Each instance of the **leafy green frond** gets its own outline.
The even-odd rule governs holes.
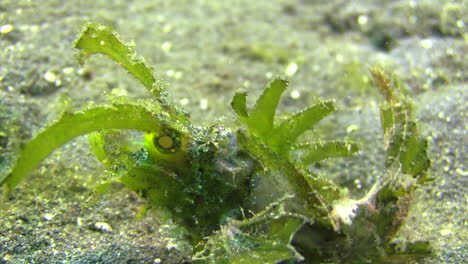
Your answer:
[[[108,156],[105,150],[106,146],[104,135],[98,132],[93,132],[88,135],[88,140],[91,149],[96,158],[105,166],[103,167],[109,168],[111,164],[109,160],[108,161]]]
[[[124,167],[128,168],[133,166],[134,161],[130,157],[143,147],[143,143],[138,139],[131,137],[131,131],[114,129],[108,129],[106,130],[102,130],[88,134],[88,139],[92,152],[104,166],[107,169],[111,169],[115,171],[117,167]]]
[[[389,167],[393,162],[397,161],[401,164],[403,173],[408,174],[422,181],[426,181],[426,173],[430,165],[430,161],[427,155],[428,143],[426,139],[420,138],[417,129],[416,123],[412,121],[406,121],[403,123],[394,123],[393,126],[392,132],[389,136],[389,145],[387,151],[387,155],[386,166]]]
[[[371,73],[380,91],[385,97],[386,101],[381,107],[381,122],[384,134],[384,138],[387,145],[387,155],[385,165],[389,173],[383,174],[379,180],[381,185],[375,193],[377,208],[381,208],[376,222],[377,232],[380,237],[390,237],[396,233],[401,226],[401,220],[408,214],[408,202],[411,192],[417,188],[417,183],[421,184],[427,181],[427,172],[430,165],[430,161],[427,154],[428,148],[428,143],[426,139],[420,137],[413,116],[413,107],[411,101],[401,93],[399,85],[397,81],[393,80],[381,70],[372,68]]]
[[[155,80],[152,73],[152,67],[146,65],[143,59],[137,56],[135,52],[130,45],[123,43],[119,38],[118,34],[108,27],[94,22],[86,24],[82,32],[74,44],[75,48],[79,49],[79,60],[81,64],[83,63],[85,58],[92,54],[100,53],[109,57],[123,67],[137,79],[150,91],[152,91]]]
[[[413,116],[413,107],[411,101],[405,97],[396,95],[395,90],[400,89],[398,82],[391,80],[382,70],[373,69],[371,72],[381,92],[385,97],[388,102],[381,107],[381,122],[384,133],[384,137],[387,143],[387,154],[386,167],[389,168],[396,160],[401,164],[403,173],[408,174],[415,178],[420,182],[427,181],[427,171],[430,166],[430,161],[427,154],[428,148],[428,143],[426,139],[420,137]]]
[[[271,131],[267,139],[268,146],[281,153],[289,153],[290,150],[296,139],[308,129],[312,127],[325,117],[335,111],[336,107],[332,101],[329,101],[320,103],[303,110],[284,121],[277,127]]]
[[[116,105],[97,107],[79,112],[69,114],[65,114],[57,121],[38,134],[30,141],[25,143],[17,160],[10,174],[0,182],[5,181],[10,191],[36,167],[38,166],[40,162],[56,149],[65,143],[78,136],[103,129],[127,129],[143,131],[154,131],[160,129],[160,123],[155,117],[156,113],[150,111],[146,108],[141,106],[124,104],[126,105]]]
[[[245,108],[245,94],[236,94],[232,104],[234,110],[238,115],[240,121],[247,124],[249,132],[245,134],[238,130],[237,139],[253,156],[257,157],[264,167],[280,173],[270,173],[268,181],[274,182],[278,187],[279,192],[284,194],[294,193],[301,202],[294,205],[303,215],[315,221],[319,221],[326,225],[332,225],[326,212],[327,208],[336,200],[341,198],[343,194],[340,188],[327,178],[316,175],[312,175],[294,166],[289,159],[283,159],[288,154],[298,137],[336,109],[333,101],[328,101],[314,105],[288,118],[279,125],[274,128],[274,117],[280,97],[287,85],[286,81],[277,79],[269,86],[258,100],[254,110],[246,117],[242,112]],[[346,151],[338,146],[333,149],[320,149],[326,154],[324,158],[336,156],[350,155],[357,151],[357,146],[348,143]]]
[[[392,131],[395,123],[393,109],[390,107],[381,107],[380,110],[380,121],[382,129],[384,136],[384,140],[387,146],[389,145],[389,139],[390,141]]]
[[[231,106],[232,108],[238,116],[239,118],[244,119],[248,117],[248,114],[246,104],[247,93],[245,92],[236,92],[231,103]]]
[[[266,136],[270,132],[273,127],[274,122],[274,118],[280,98],[282,94],[287,87],[288,84],[286,80],[280,79],[276,79],[268,85],[261,96],[260,96],[251,112],[247,122],[250,130],[257,133],[262,136]]]
[[[328,220],[321,209],[329,205],[335,200],[340,199],[343,195],[342,190],[333,182],[329,179],[318,175],[313,175],[295,166],[290,160],[285,158],[277,153],[272,151],[268,146],[263,143],[259,142],[257,137],[252,137],[240,130],[237,132],[237,138],[240,144],[253,156],[258,158],[262,163],[263,167],[271,171],[280,173],[268,173],[267,179],[274,183],[279,192],[283,194],[294,194],[299,202],[295,207],[303,215],[311,220],[311,222],[324,220],[325,224]]]
[[[316,124],[321,120],[336,110],[333,101],[328,101],[317,104],[299,112],[285,120],[275,128],[274,123],[275,114],[281,96],[288,84],[286,80],[280,79],[276,79],[266,87],[262,95],[260,96],[251,112],[249,114],[246,105],[246,100],[247,94],[244,92],[237,92],[232,100],[231,105],[241,122],[247,124],[250,132],[262,138],[267,145],[274,151],[281,154],[288,154],[298,137]]]
[[[317,162],[325,159],[337,157],[342,157],[351,156],[358,152],[358,145],[352,142],[336,141],[327,141],[325,142],[316,142],[304,144],[299,145],[294,147],[295,150],[304,149],[300,159],[305,164],[309,164]]]
[[[107,56],[123,67],[132,75],[143,84],[146,88],[169,114],[175,119],[188,123],[188,114],[178,107],[174,103],[167,93],[164,84],[154,78],[153,73],[153,68],[145,64],[144,60],[138,56],[132,48],[130,44],[124,44],[119,38],[118,34],[108,27],[94,22],[87,24],[77,39],[74,43],[74,47],[79,50],[78,59],[82,65],[85,59],[91,55],[99,53]]]
[[[271,204],[267,208],[251,217],[241,220],[230,219],[216,234],[209,237],[203,243],[203,249],[195,254],[193,260],[198,261],[204,261],[204,263],[251,263],[253,264],[274,263],[287,260],[302,260],[302,256],[294,250],[290,244],[293,236],[304,223],[304,218],[286,212],[284,206],[284,202],[292,197],[289,196]]]
[[[300,227],[303,223],[303,220],[298,218],[280,218],[282,219],[272,220],[270,226],[268,233],[258,233],[248,236],[250,240],[252,247],[248,249],[248,252],[239,252],[235,257],[230,260],[230,263],[236,264],[249,263],[253,264],[276,263],[289,260],[294,261],[301,260],[302,258],[293,248],[290,243],[294,234]]]

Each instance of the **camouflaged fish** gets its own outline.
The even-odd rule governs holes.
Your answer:
[[[399,252],[391,241],[407,211],[407,200],[417,184],[425,181],[429,162],[426,152],[428,143],[418,135],[416,125],[412,120],[410,103],[404,98],[395,94],[392,80],[381,71],[372,69],[372,74],[387,101],[382,107],[381,115],[387,147],[387,169],[364,198],[357,200],[348,198],[345,191],[327,178],[313,174],[307,169],[308,165],[330,157],[348,156],[357,152],[357,144],[339,141],[298,143],[297,138],[335,110],[333,101],[321,102],[279,121],[275,117],[280,98],[289,83],[278,77],[270,83],[251,109],[246,106],[246,92],[236,92],[231,104],[239,122],[232,124],[216,124],[206,127],[197,126],[191,122],[188,114],[171,100],[164,86],[153,77],[152,69],[108,27],[95,23],[88,23],[76,41],[80,62],[93,53],[104,54],[119,64],[144,85],[153,99],[133,99],[114,97],[108,105],[90,107],[78,112],[66,113],[24,145],[10,173],[0,179],[10,192],[54,150],[75,137],[87,134],[94,154],[102,162],[111,181],[119,181],[147,201],[148,207],[167,213],[188,235],[188,240],[194,247],[193,261],[207,263],[292,263],[304,261],[308,263],[336,262],[343,263],[374,263],[387,260],[394,256],[415,256],[427,254],[428,245],[424,242],[409,243]]]

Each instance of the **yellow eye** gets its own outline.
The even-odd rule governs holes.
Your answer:
[[[152,140],[153,144],[160,152],[168,154],[170,153],[174,153],[180,150],[181,146],[181,141],[180,134],[178,131],[171,129],[166,129],[160,133],[156,134],[154,134]]]
[[[157,143],[158,145],[166,150],[171,150],[171,149],[174,145],[174,140],[169,136],[165,135],[157,138]]]

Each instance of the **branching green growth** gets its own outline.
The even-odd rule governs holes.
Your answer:
[[[144,85],[154,96],[153,100],[131,100],[124,98],[113,98],[109,105],[95,107],[64,115],[25,143],[9,175],[0,178],[0,183],[5,184],[10,192],[45,158],[58,147],[75,137],[90,133],[89,138],[93,152],[109,174],[108,181],[120,181],[147,201],[149,208],[165,212],[184,229],[195,250],[193,260],[204,263],[296,263],[304,259],[309,263],[367,263],[383,261],[393,255],[404,256],[425,255],[429,244],[422,242],[409,243],[406,247],[397,247],[391,243],[407,212],[411,193],[418,185],[427,181],[427,171],[430,163],[427,157],[427,142],[419,136],[409,100],[395,95],[399,88],[381,71],[373,69],[372,74],[387,101],[381,108],[381,120],[387,146],[387,170],[363,198],[356,200],[349,198],[346,191],[324,176],[315,175],[308,171],[307,165],[329,158],[354,155],[358,149],[355,143],[336,141],[297,144],[297,138],[337,109],[332,101],[321,102],[293,115],[277,124],[275,118],[281,95],[287,89],[287,81],[277,78],[268,85],[251,110],[247,110],[246,93],[236,93],[231,104],[239,122],[230,126],[215,125],[203,128],[192,125],[187,114],[172,101],[165,90],[152,75],[152,69],[137,57],[130,45],[125,45],[111,29],[96,23],[88,23],[75,43],[81,62],[91,54],[99,53],[107,56],[119,64]],[[109,183],[104,183],[95,188],[98,193],[104,191]],[[141,131],[145,136],[137,137],[128,130]],[[396,248],[408,248],[403,251]]]
[[[377,197],[377,202],[382,211],[379,217],[381,221],[378,231],[380,236],[385,237],[391,237],[397,232],[408,210],[407,206],[400,206],[409,203],[410,196],[417,186],[429,180],[427,174],[430,165],[430,161],[427,155],[428,147],[428,143],[426,139],[420,137],[417,128],[416,124],[412,116],[412,105],[410,100],[401,95],[397,95],[396,92],[402,92],[397,80],[393,80],[381,70],[372,68],[371,73],[380,91],[386,98],[386,102],[381,107],[381,121],[387,148],[386,167],[390,170],[398,165],[400,177],[388,177]]]
[[[415,120],[412,115],[412,105],[409,100],[401,96],[396,95],[392,88],[392,80],[381,71],[374,69],[371,72],[382,94],[386,97],[387,103],[381,107],[381,121],[385,139],[387,146],[387,153],[386,166],[390,168],[392,164],[397,161],[401,164],[403,173],[410,175],[420,183],[427,181],[427,171],[430,165],[430,161],[427,155],[428,143],[426,139],[420,138]],[[397,87],[397,91],[401,89],[396,81],[393,81]]]
[[[310,107],[296,114],[285,120],[278,126],[274,127],[274,118],[279,101],[282,94],[287,87],[288,84],[286,80],[276,79],[267,87],[256,103],[253,109],[248,113],[246,106],[246,93],[236,93],[231,104],[234,110],[238,115],[239,120],[247,125],[250,132],[264,139],[266,144],[273,150],[281,154],[289,154],[293,145],[299,136],[312,127],[329,114],[336,110],[335,105],[330,101],[324,102]],[[335,154],[329,153],[330,157]]]

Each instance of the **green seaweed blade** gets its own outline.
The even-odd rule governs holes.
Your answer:
[[[342,197],[341,190],[332,181],[316,175],[311,175],[291,160],[289,153],[298,137],[336,109],[333,101],[328,101],[314,105],[296,114],[284,121],[278,126],[274,128],[274,117],[281,95],[287,87],[287,81],[280,79],[276,79],[267,87],[256,103],[254,109],[248,114],[245,105],[246,97],[245,93],[238,92],[234,97],[231,106],[236,113],[240,122],[247,125],[248,134],[239,130],[237,136],[239,143],[245,147],[263,166],[272,172],[269,181],[275,182],[283,194],[294,194],[299,202],[295,206],[306,218],[327,222],[328,218],[322,209],[330,205],[333,201]],[[344,143],[340,146],[337,142],[333,150],[329,145],[327,150],[322,148],[323,152],[328,155],[323,158],[350,155],[356,152],[358,147],[354,144]],[[345,151],[340,147],[348,147]]]
[[[24,144],[20,154],[10,174],[0,181],[5,181],[10,191],[36,167],[40,164],[40,162],[56,149],[65,143],[78,136],[105,129],[127,129],[143,131],[154,131],[160,128],[159,122],[155,118],[155,114],[144,107],[135,105],[113,105],[108,107],[99,107],[93,108],[80,112],[69,114],[65,114],[57,121],[38,134],[31,140]]]
[[[241,264],[245,263],[254,264],[277,263],[281,261],[286,261],[288,260],[295,261],[299,258],[298,253],[292,250],[290,243],[293,235],[300,227],[304,221],[298,218],[283,218],[271,221],[269,233],[263,234],[257,234],[253,237],[251,239],[252,244],[255,244],[255,247],[249,249],[248,253],[246,252],[242,252],[235,257],[229,260],[231,264]]]
[[[256,133],[260,136],[264,137],[270,132],[273,127],[274,122],[274,118],[279,101],[282,94],[286,89],[288,84],[286,80],[280,79],[276,79],[269,84],[257,101],[254,107],[251,111],[248,119],[247,120],[247,124],[250,130]]]
[[[430,166],[430,161],[427,154],[428,148],[428,141],[424,138],[420,137],[416,123],[413,117],[413,106],[410,100],[402,95],[398,96],[393,90],[401,90],[397,81],[393,81],[381,71],[374,69],[371,72],[381,92],[386,98],[386,104],[382,105],[380,110],[382,127],[384,134],[384,138],[387,144],[387,152],[386,167],[390,168],[394,162],[400,162],[403,173],[410,175],[421,183],[427,181],[427,172]]]
[[[401,92],[401,88],[396,80],[393,80],[382,71],[374,68],[371,72],[377,85],[381,92],[385,97],[386,101],[381,107],[381,122],[384,134],[384,139],[387,145],[387,155],[385,165],[390,173],[383,179],[385,183],[377,193],[377,207],[380,208],[380,212],[377,223],[377,233],[388,242],[392,236],[396,234],[402,224],[402,220],[407,216],[408,210],[408,206],[411,194],[419,185],[428,181],[428,177],[427,173],[430,166],[430,160],[428,156],[428,143],[426,139],[420,136],[413,115],[413,107],[411,101],[402,94],[398,94],[395,92]],[[409,252],[400,252],[406,254]]]
[[[165,111],[169,113],[176,122],[187,124],[190,122],[188,115],[184,110],[176,106],[172,100],[168,95],[164,86],[161,82],[156,81],[152,73],[153,68],[145,64],[144,60],[138,56],[129,44],[124,44],[119,38],[118,34],[108,27],[95,22],[91,22],[86,25],[77,39],[74,43],[74,47],[79,50],[78,57],[80,63],[83,64],[86,58],[93,54],[102,54],[107,56],[123,67],[132,75],[143,84],[146,88],[155,98],[161,105]]]
[[[247,93],[245,92],[236,92],[231,103],[231,106],[240,119],[245,120],[248,116],[248,114],[246,104]]]
[[[276,151],[280,153],[289,153],[290,150],[296,139],[308,129],[312,127],[325,117],[335,111],[336,107],[332,101],[328,101],[326,102],[320,103],[303,110],[284,121],[277,127],[272,130],[267,140],[268,145]]]
[[[325,159],[337,157],[342,157],[351,156],[357,153],[359,149],[357,143],[338,141],[329,141],[327,142],[309,143],[304,145],[296,146],[294,149],[296,150],[306,148],[305,153],[303,153],[300,159],[302,163],[307,164],[311,164]]]
[[[80,51],[78,55],[80,63],[83,63],[84,59],[90,55],[98,53],[106,55],[123,67],[137,79],[151,92],[155,83],[155,79],[152,74],[153,68],[146,65],[143,59],[137,56],[135,52],[130,45],[125,45],[119,38],[118,34],[108,27],[95,22],[91,22],[86,25],[78,39],[74,42],[74,47]]]
[[[207,237],[204,243],[201,251],[196,252],[192,260],[196,263],[225,264],[241,264],[246,263],[251,264],[278,263],[282,261],[294,261],[302,259],[302,256],[294,250],[290,244],[293,236],[303,224],[304,220],[297,217],[278,214],[279,212],[270,211],[271,207],[251,218],[243,220],[236,220],[230,221],[225,225],[214,235]]]

